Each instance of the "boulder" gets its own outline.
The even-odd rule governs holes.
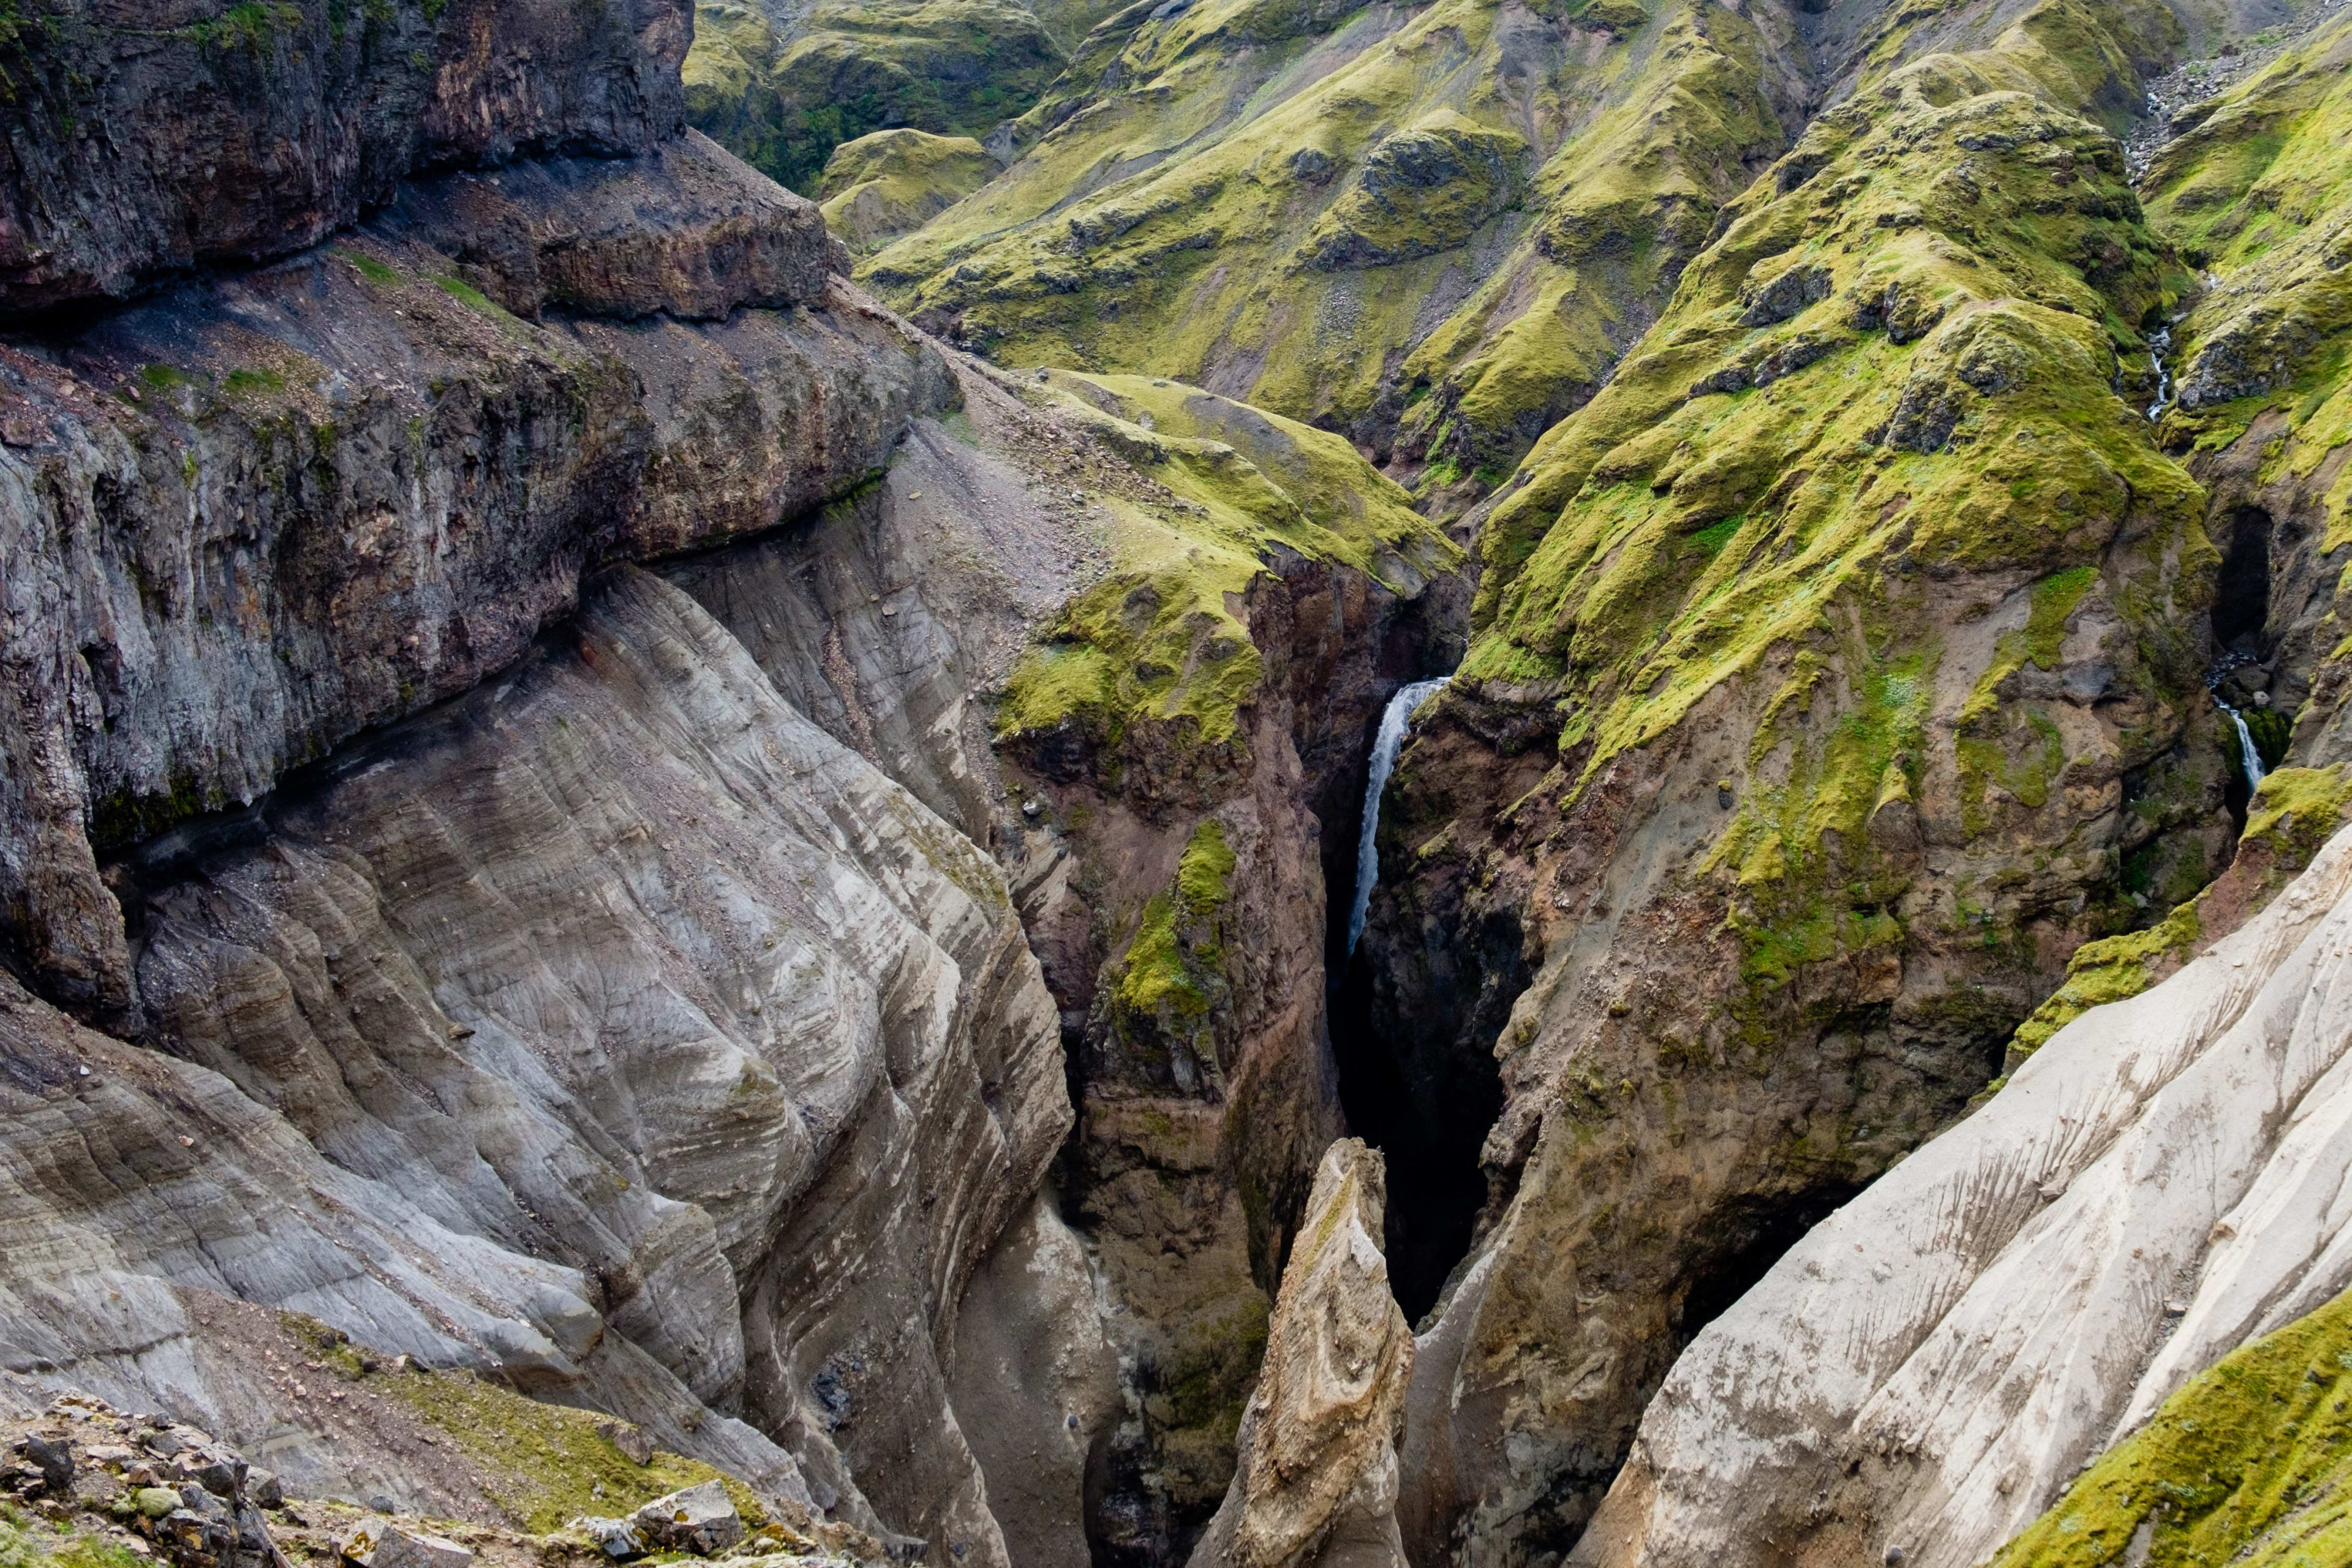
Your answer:
[[[365,1522],[341,1543],[341,1556],[358,1568],[468,1568],[474,1560],[474,1552],[457,1543],[386,1520]]]
[[[743,1540],[745,1531],[740,1518],[720,1482],[713,1479],[670,1494],[637,1510],[632,1521],[656,1546],[711,1556]]]

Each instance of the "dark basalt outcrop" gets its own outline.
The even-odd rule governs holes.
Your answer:
[[[333,0],[285,0],[226,6],[192,0],[160,6],[124,0],[71,0],[13,10],[0,60],[9,85],[0,102],[0,314],[16,315],[99,297],[124,297],[162,272],[262,261],[314,245],[392,198],[403,175],[438,166],[489,167],[541,153],[620,158],[647,152],[678,133],[685,113],[677,72],[691,37],[691,7],[681,0],[408,0],[354,7]]]

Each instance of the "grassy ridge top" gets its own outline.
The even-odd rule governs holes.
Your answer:
[[[1264,674],[1264,661],[1243,615],[1243,597],[1277,549],[1354,567],[1406,594],[1458,563],[1460,552],[1340,437],[1198,389],[1158,378],[1056,373],[1048,377],[1049,396],[1102,444],[1162,489],[1153,494],[1103,496],[1112,572],[1070,605],[1015,668],[997,721],[1000,734],[1043,731],[1074,721],[1112,744],[1139,721],[1177,726],[1194,740],[1213,744],[1230,741]]]

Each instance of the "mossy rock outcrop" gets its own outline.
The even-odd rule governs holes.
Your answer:
[[[866,254],[918,227],[986,182],[996,171],[996,163],[977,141],[905,128],[873,132],[836,146],[826,162],[817,194],[828,229],[856,254]]]
[[[833,149],[879,130],[907,127],[946,136],[977,135],[1028,108],[1064,68],[1065,44],[1024,0],[834,0],[803,9],[756,0],[707,0],[697,7],[695,41],[684,65],[686,107],[693,124],[763,172],[803,194],[815,195]]]
[[[1622,1452],[1647,1387],[1788,1218],[1820,1214],[1960,1113],[2079,944],[2161,920],[2121,884],[2126,858],[2186,898],[2228,860],[2221,717],[2201,685],[2218,564],[2200,486],[2159,447],[2137,395],[2147,338],[2188,283],[2142,216],[2116,140],[2095,116],[2168,23],[2055,0],[2005,24],[1974,49],[1887,60],[1717,212],[1662,314],[1593,397],[1543,435],[1485,515],[1470,651],[1400,763],[1381,821],[1382,874],[1364,945],[1378,973],[1372,1027],[1398,1046],[1408,1082],[1486,1057],[1499,1061],[1501,1111],[1477,1154],[1493,1201],[1426,1342],[1456,1346],[1417,1365],[1402,1518],[1429,1552],[1463,1533],[1563,1551]]]

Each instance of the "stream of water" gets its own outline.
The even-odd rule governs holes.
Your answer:
[[[2170,345],[2170,330],[2168,326],[2158,331],[2148,339],[2154,366],[2158,381],[2156,401],[2145,411],[2150,422],[2159,420],[2172,401],[2172,382],[2164,357]]]
[[[1356,881],[1348,925],[1346,952],[1351,956],[1361,935],[1378,871],[1376,840],[1381,798],[1408,730],[1412,712],[1424,700],[1446,685],[1446,677],[1408,683],[1393,695],[1383,711],[1370,756],[1358,855]]]
[[[2221,700],[2217,693],[2216,702],[2232,721],[2241,745],[2242,764],[2251,790],[2258,790],[2266,774],[2265,767],[2257,746],[2242,716],[2238,710]]]

